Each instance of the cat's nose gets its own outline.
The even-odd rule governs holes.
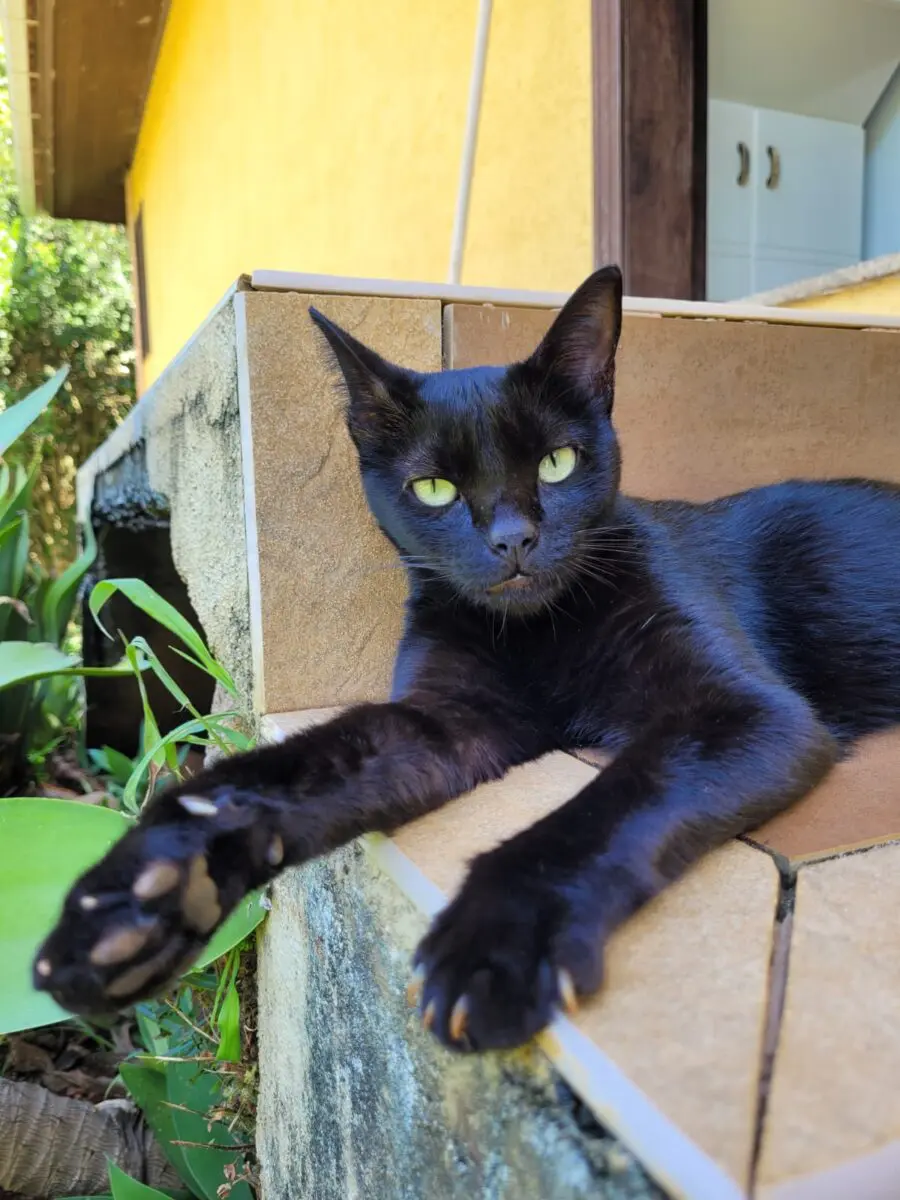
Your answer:
[[[520,566],[537,543],[539,535],[537,525],[522,514],[506,514],[496,517],[490,528],[487,540],[492,550],[499,555]]]

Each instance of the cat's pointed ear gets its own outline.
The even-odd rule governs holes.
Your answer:
[[[572,295],[560,312],[528,363],[545,374],[555,375],[569,386],[589,396],[603,398],[611,408],[615,355],[621,329],[622,313],[622,275],[618,266],[611,265],[601,268],[589,277]]]
[[[351,434],[357,442],[383,434],[396,433],[399,426],[409,414],[415,392],[412,374],[386,360],[316,309],[310,306],[309,315],[326,340],[344,380],[348,396],[347,419]]]

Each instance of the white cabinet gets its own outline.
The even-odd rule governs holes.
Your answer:
[[[711,300],[729,300],[820,274],[858,262],[861,254],[864,141],[862,127],[714,100],[709,103],[708,156],[707,296]]]

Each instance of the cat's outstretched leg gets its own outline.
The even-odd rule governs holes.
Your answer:
[[[833,741],[799,696],[769,689],[713,694],[709,687],[704,705],[656,720],[591,784],[564,806],[495,849],[475,859],[459,895],[437,918],[417,953],[424,1020],[449,1047],[472,1050],[515,1046],[527,1040],[550,1021],[556,1009],[574,1007],[576,994],[589,994],[601,985],[604,943],[613,929],[707,851],[762,822],[808,792],[826,773],[836,757]]]
[[[67,898],[59,922],[35,958],[34,986],[50,992],[64,1008],[87,1013],[114,1010],[162,989],[189,965],[225,918],[248,892],[273,878],[280,870],[323,854],[365,832],[391,829],[547,750],[526,714],[477,680],[462,678],[464,699],[414,690],[403,703],[361,706],[283,743],[223,762],[154,801],[134,829],[76,883]]]

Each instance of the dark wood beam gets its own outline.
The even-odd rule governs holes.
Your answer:
[[[616,260],[622,265],[627,295],[691,299],[705,298],[706,217],[707,0],[592,0],[594,185],[594,240],[597,265]]]
[[[147,90],[166,18],[169,0],[36,0],[40,35],[40,67],[41,139],[35,139],[36,176],[44,180],[43,205],[54,216],[121,222],[125,220],[124,179],[136,145]]]

